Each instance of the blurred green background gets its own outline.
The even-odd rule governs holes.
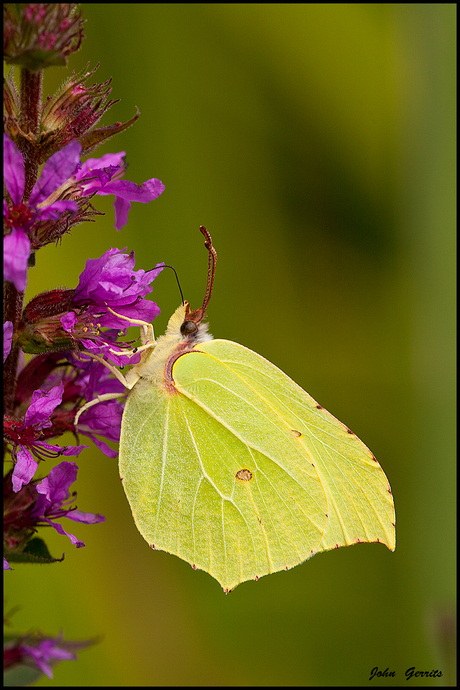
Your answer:
[[[167,186],[163,196],[148,205],[133,204],[127,228],[115,232],[111,197],[95,198],[105,217],[76,228],[61,244],[39,251],[26,296],[58,286],[75,287],[86,262],[113,247],[135,249],[136,267],[149,269],[161,260],[176,267],[186,299],[199,307],[206,284],[207,257],[198,225],[207,225],[219,255],[214,293],[208,311],[212,334],[242,343],[274,362],[370,446],[391,482],[397,512],[397,547],[394,553],[374,543],[322,554],[294,569],[241,585],[226,597],[215,580],[174,557],[150,550],[134,526],[115,463],[92,447],[79,457],[78,508],[105,514],[107,523],[95,526],[63,525],[87,543],[78,551],[50,529],[45,535],[54,555],[67,554],[64,563],[46,567],[20,566],[7,575],[7,607],[22,606],[13,617],[14,630],[38,627],[52,636],[62,630],[68,640],[103,636],[101,643],[55,668],[54,679],[39,682],[47,686],[264,685],[401,685],[407,669],[443,671],[442,679],[412,678],[409,685],[453,684],[455,642],[451,635],[455,580],[455,141],[455,4],[131,4],[83,4],[87,39],[68,67],[102,64],[89,84],[113,77],[113,98],[121,98],[102,122],[127,121],[139,106],[140,121],[92,155],[125,150],[130,164],[126,178],[139,183],[156,176]],[[151,296],[163,310],[154,325],[160,334],[180,299],[172,272],[162,272]],[[53,93],[69,71],[55,68],[46,72],[44,93]],[[395,677],[368,681],[372,668],[395,671]]]

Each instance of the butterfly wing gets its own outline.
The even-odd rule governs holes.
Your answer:
[[[179,378],[195,377],[189,366],[201,363],[201,372],[192,367],[202,382],[203,398],[215,397],[215,408],[230,415],[223,424],[192,392],[167,394],[145,381],[137,383],[127,401],[123,419],[119,453],[121,477],[138,529],[151,546],[174,554],[213,575],[227,592],[241,582],[296,565],[310,556],[319,548],[327,522],[327,501],[320,479],[311,462],[305,460],[304,454],[291,430],[279,423],[278,414],[256,396],[250,387],[221,363],[214,372],[215,381],[207,384],[204,373],[208,370],[208,362],[217,363],[216,358],[192,352],[181,357],[174,366],[173,377],[179,364]]]
[[[269,506],[278,487],[277,473],[284,472],[293,480],[301,480],[303,473],[313,467],[326,496],[328,521],[320,542],[313,550],[320,551],[361,542],[383,542],[393,551],[395,547],[395,516],[393,499],[388,481],[381,467],[369,449],[350,430],[314,401],[310,396],[279,369],[259,355],[236,343],[223,340],[214,340],[196,345],[196,352],[178,358],[172,373],[178,390],[198,405],[220,424],[249,446],[271,456],[271,465],[265,471],[265,484],[271,488],[264,499]],[[307,516],[310,510],[316,515],[318,501],[306,488],[302,503],[302,510]],[[284,539],[293,539],[294,523],[286,524],[282,518],[277,529],[282,531]],[[309,556],[305,551],[299,562]],[[290,497],[287,493],[282,496],[290,502]],[[259,470],[255,464],[255,478]]]
[[[227,592],[243,581],[295,566],[317,552],[362,541],[380,541],[394,549],[394,508],[389,484],[379,464],[364,444],[273,364],[243,346],[222,339],[198,344],[195,350],[176,359],[172,373],[177,393],[166,393],[143,379],[134,387],[125,406],[120,443],[120,474],[139,531],[151,546],[176,555],[215,577]]]

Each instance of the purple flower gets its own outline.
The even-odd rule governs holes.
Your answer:
[[[60,661],[67,660],[77,660],[77,655],[59,646],[60,638],[44,638],[38,642],[37,646],[32,646],[25,644],[22,645],[22,651],[24,656],[28,656],[34,665],[51,679],[53,678],[52,665]]]
[[[3,325],[3,363],[6,360],[11,350],[13,330],[13,325],[11,321],[6,321]]]
[[[55,637],[45,636],[41,633],[30,633],[17,639],[4,641],[4,671],[7,672],[19,666],[23,666],[35,669],[45,674],[50,678],[53,678],[52,667],[62,660],[77,660],[75,652],[92,644],[96,640],[91,640],[79,642],[64,641],[62,634]]]
[[[13,283],[18,291],[23,291],[26,285],[28,261],[31,249],[30,233],[33,227],[41,221],[56,220],[64,213],[69,212],[75,214],[78,210],[77,202],[68,200],[50,200],[51,195],[74,173],[78,164],[81,145],[76,141],[69,143],[66,147],[52,155],[45,163],[40,177],[34,186],[27,204],[22,201],[25,188],[25,170],[23,157],[18,148],[8,135],[4,134],[4,182],[11,201],[4,201],[4,221],[11,230],[11,234],[4,236],[4,279]]]
[[[88,304],[88,310],[92,312],[92,318],[97,318],[102,327],[124,329],[128,326],[126,321],[115,316],[107,311],[107,306],[129,318],[135,318],[150,322],[160,313],[159,307],[153,302],[142,300],[154,288],[150,285],[163,269],[164,263],[157,264],[154,269],[146,272],[142,269],[134,270],[135,260],[133,251],[129,254],[123,253],[127,249],[121,250],[115,248],[108,250],[100,259],[88,259],[84,271],[80,274],[80,279],[72,301],[77,305]],[[102,315],[98,312],[102,310],[106,312]]]
[[[14,420],[5,420],[5,435],[7,439],[15,448],[16,461],[12,478],[13,490],[17,492],[32,479],[38,466],[37,462],[34,458],[31,451],[40,459],[62,455],[68,456],[77,455],[88,446],[70,446],[62,447],[50,444],[40,439],[43,437],[43,430],[52,427],[51,415],[57,407],[61,404],[64,387],[61,381],[58,386],[53,387],[49,391],[41,390],[34,391],[31,403],[25,414],[24,422],[19,424]]]
[[[71,301],[76,310],[68,312],[59,319],[63,329],[81,342],[85,349],[95,354],[103,355],[118,366],[136,363],[141,356],[131,358],[126,355],[126,345],[115,341],[119,330],[125,330],[129,325],[127,318],[139,319],[149,323],[161,312],[156,303],[143,298],[153,289],[151,283],[163,269],[164,263],[157,264],[151,271],[134,270],[135,261],[133,252],[127,254],[115,248],[107,251],[100,259],[88,259],[85,267]],[[121,318],[112,313],[108,308],[125,317]],[[113,331],[101,331],[102,328],[113,329]]]
[[[98,158],[87,159],[82,165],[76,176],[77,181],[82,188],[84,195],[96,194],[103,195],[115,194],[114,208],[115,212],[115,229],[120,230],[127,222],[132,201],[146,203],[155,199],[164,191],[165,187],[161,181],[155,178],[148,179],[140,186],[130,181],[118,179],[127,171],[124,161],[125,152],[108,154]]]
[[[72,543],[78,548],[83,547],[85,543],[78,540],[74,535],[67,533],[59,523],[54,523],[53,520],[66,517],[77,522],[88,524],[94,524],[105,521],[105,517],[99,514],[85,513],[69,506],[74,499],[75,495],[71,496],[69,492],[69,487],[76,480],[78,469],[77,464],[64,461],[52,469],[47,477],[35,486],[39,495],[35,505],[31,512],[31,518],[38,524],[47,524],[53,527],[58,533],[68,536]]]
[[[65,461],[60,463],[50,471],[49,475],[42,480],[37,479],[22,487],[20,491],[15,493],[12,486],[12,470],[4,476],[4,501],[3,532],[5,557],[14,562],[21,561],[22,555],[28,553],[27,547],[30,541],[36,534],[39,527],[52,527],[60,534],[68,537],[77,548],[83,547],[84,543],[71,534],[65,531],[61,524],[54,522],[64,517],[85,524],[95,524],[106,521],[103,515],[83,512],[72,505],[76,498],[76,492],[70,493],[69,487],[76,480],[78,469],[76,464]]]

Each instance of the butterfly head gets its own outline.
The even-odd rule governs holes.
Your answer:
[[[212,339],[212,337],[208,332],[208,323],[203,323],[204,311],[202,307],[194,310],[191,310],[188,302],[186,301],[183,306],[184,310],[182,322],[180,326],[180,331],[182,338],[192,346],[197,343],[206,341]]]

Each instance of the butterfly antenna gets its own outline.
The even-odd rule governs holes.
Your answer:
[[[213,288],[217,258],[217,253],[212,243],[212,239],[208,231],[204,226],[200,226],[200,231],[205,237],[205,246],[208,251],[208,273],[206,294],[201,308],[203,317],[211,297]]]
[[[183,304],[184,304],[184,300],[182,291],[180,283],[176,269],[172,266],[164,264],[163,263],[162,268],[170,268],[174,272],[179,290],[180,292],[182,303]]]

